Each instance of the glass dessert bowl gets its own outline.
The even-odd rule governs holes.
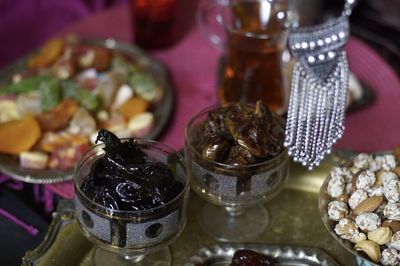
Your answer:
[[[106,144],[99,144],[90,149],[79,161],[74,173],[76,216],[79,224],[85,236],[97,245],[93,254],[93,265],[170,265],[171,257],[167,246],[177,238],[186,224],[186,209],[189,193],[189,183],[182,157],[170,147],[155,141],[134,139],[119,139],[108,132],[100,140]]]
[[[203,110],[193,116],[186,127],[185,136],[185,158],[188,172],[191,177],[191,186],[196,193],[211,204],[206,204],[200,212],[199,221],[204,230],[219,241],[238,241],[251,240],[258,236],[265,230],[269,220],[267,209],[261,204],[277,195],[286,182],[288,175],[288,156],[283,144],[284,125],[282,119],[271,112],[259,102],[255,105],[251,104],[232,104],[222,107],[210,107]]]

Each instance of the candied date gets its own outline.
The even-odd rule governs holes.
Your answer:
[[[233,258],[232,259],[231,266],[273,266],[274,264],[273,258],[270,257],[264,254],[259,253],[251,250],[247,250],[243,249],[244,250],[237,250],[234,254]]]
[[[246,165],[264,161],[273,158],[283,151],[283,147],[284,131],[282,123],[275,118],[265,105],[258,101],[256,106],[238,103],[229,105],[225,107],[221,107],[209,112],[199,135],[201,140],[193,144],[196,149],[201,155],[202,158],[232,165]]]
[[[121,142],[120,139],[110,132],[105,130],[101,130],[97,139],[105,144],[104,148],[105,152],[104,156],[96,160],[91,167],[90,172],[81,185],[81,190],[90,198],[97,203],[115,210],[141,210],[154,208],[165,204],[177,196],[183,189],[183,184],[175,180],[173,174],[166,164],[159,162],[153,162],[149,156],[144,152],[140,148],[132,139]]]
[[[229,142],[219,135],[214,133],[213,133],[206,135],[198,145],[197,150],[199,150],[203,158],[206,159],[215,161],[219,161],[226,156],[227,152],[228,152],[230,147]]]

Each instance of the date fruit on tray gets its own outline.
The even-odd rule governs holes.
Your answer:
[[[166,164],[159,162],[155,162],[145,153],[140,148],[133,139],[122,141],[115,135],[108,131],[102,129],[99,133],[97,139],[105,144],[105,154],[95,162],[91,168],[90,173],[81,185],[81,189],[86,196],[95,202],[103,206],[114,210],[133,211],[151,209],[165,204],[175,198],[183,189],[183,185],[180,181],[175,180],[173,174]]]
[[[275,265],[273,259],[271,257],[261,253],[250,250],[248,250],[242,249],[244,250],[239,250],[235,251],[234,256],[233,255],[231,266],[271,266]]]
[[[202,138],[198,142],[193,145],[201,155],[203,159],[210,160],[225,164],[242,166],[266,161],[276,156],[284,150],[283,143],[284,130],[280,121],[269,110],[260,100],[256,105],[244,104],[237,103],[215,109],[209,113],[207,118],[204,123],[201,134]]]
[[[52,39],[27,60],[25,69],[15,74],[9,82],[0,86],[0,137],[2,141],[0,145],[0,153],[18,156],[22,167],[30,169],[51,169],[66,170],[72,167],[78,159],[94,140],[99,128],[104,128],[112,131],[120,137],[141,137],[149,133],[153,125],[154,114],[153,110],[163,94],[162,88],[134,58],[118,51],[98,46],[83,43],[76,40],[71,41],[64,39]]]

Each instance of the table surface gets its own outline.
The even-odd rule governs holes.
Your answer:
[[[346,120],[346,128],[344,136],[334,148],[371,152],[391,149],[400,144],[400,118],[398,114],[398,102],[400,98],[400,82],[397,73],[374,51],[361,41],[355,38],[351,38],[346,49],[348,53],[350,69],[362,82],[374,90],[375,96],[374,102],[367,107],[348,114]],[[184,127],[191,116],[198,111],[217,102],[216,89],[216,76],[218,59],[223,53],[210,44],[195,24],[186,35],[174,46],[164,50],[148,52],[151,56],[160,61],[167,67],[176,95],[176,102],[175,111],[167,128],[159,140],[172,146],[178,150],[184,145]],[[70,25],[59,32],[57,36],[66,36],[72,34],[82,38],[113,38],[120,41],[132,42],[133,38],[130,14],[126,5],[121,5],[114,8],[98,13]],[[73,198],[72,182],[68,182],[46,186],[52,191],[65,198]]]
[[[291,246],[310,247],[320,248],[331,256],[341,265],[349,266],[354,264],[354,256],[335,241],[325,228],[320,218],[318,207],[318,195],[320,187],[334,164],[333,158],[324,161],[318,169],[310,173],[304,168],[296,164],[292,163],[290,167],[290,177],[284,189],[273,199],[265,204],[269,214],[269,223],[265,231],[252,240],[251,243],[265,244],[265,243]],[[51,226],[46,240],[36,249],[28,253],[24,260],[23,266],[27,266],[34,261],[36,266],[52,266],[55,261],[58,266],[88,266],[92,265],[92,257],[95,246],[82,234],[78,224],[74,218],[73,202],[64,202],[61,206]],[[218,244],[217,241],[204,232],[198,221],[200,211],[206,202],[191,192],[187,213],[187,223],[181,235],[169,246],[172,257],[172,265],[183,265],[202,248]]]

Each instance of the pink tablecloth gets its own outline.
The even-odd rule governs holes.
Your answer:
[[[398,114],[400,101],[400,82],[398,76],[390,66],[371,49],[359,40],[352,38],[349,43],[347,49],[349,57],[351,71],[362,81],[374,90],[376,97],[374,103],[366,108],[352,113],[347,116],[345,133],[343,139],[335,146],[339,148],[349,148],[355,151],[364,151],[369,152],[390,149],[400,144],[400,119]],[[155,58],[164,63],[169,70],[176,95],[176,107],[175,112],[165,133],[160,140],[179,150],[184,144],[184,127],[190,117],[196,112],[203,108],[216,103],[216,83],[217,61],[220,52],[209,44],[196,26],[178,44],[167,50],[149,53]],[[132,34],[128,10],[125,5],[100,13],[71,25],[58,34],[61,35],[74,34],[81,37],[90,38],[113,38],[123,41],[132,41]],[[66,198],[73,198],[73,187],[71,181],[47,186],[53,191]]]

